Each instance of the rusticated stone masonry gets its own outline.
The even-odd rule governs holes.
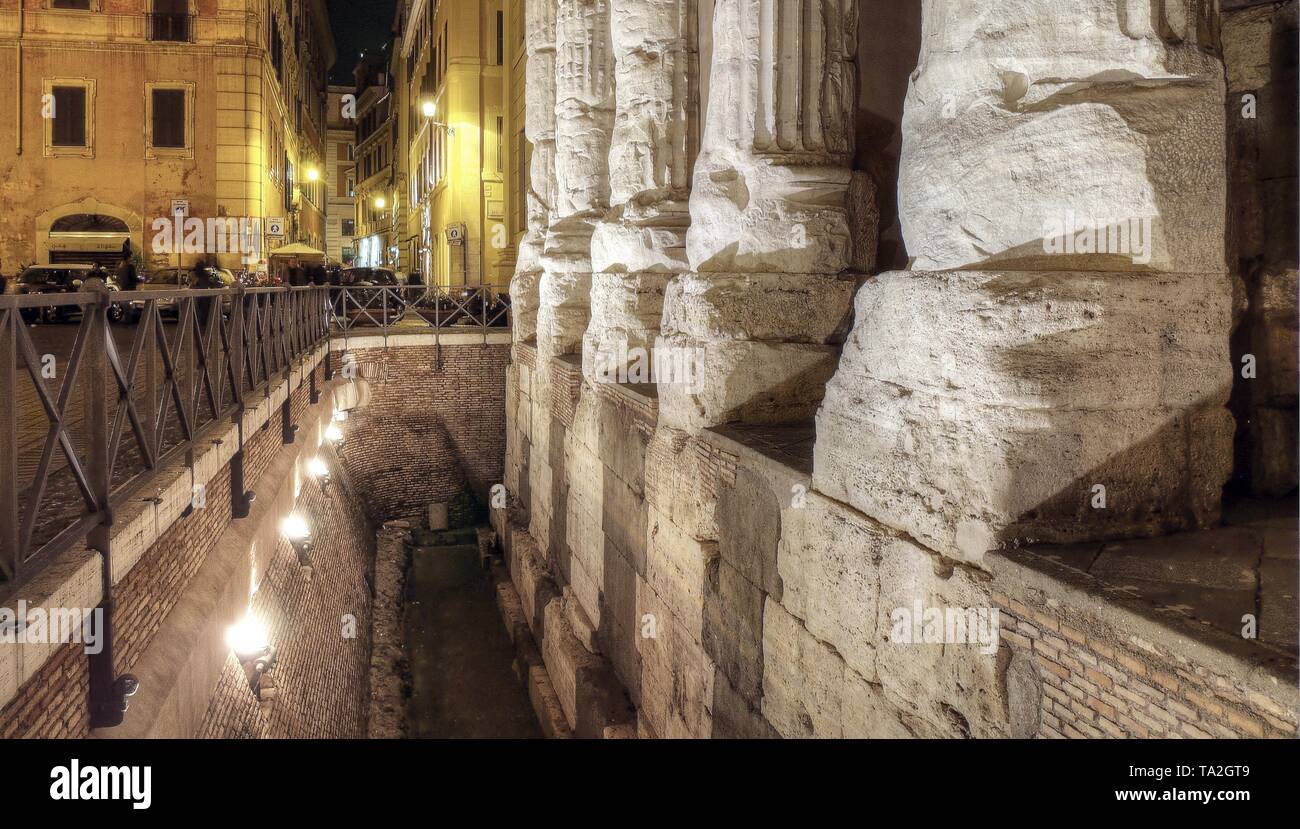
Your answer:
[[[1227,407],[1236,364],[1248,349],[1270,367],[1267,382],[1239,387],[1237,411],[1253,413],[1235,454],[1256,459],[1248,478],[1258,494],[1293,492],[1293,468],[1265,458],[1270,434],[1294,416],[1294,296],[1294,256],[1259,259],[1244,291],[1229,277],[1225,137],[1238,103],[1226,98],[1219,5],[1203,0],[1032,0],[872,0],[651,0],[643,3],[529,2],[532,19],[554,21],[554,65],[532,68],[551,42],[530,43],[529,138],[535,142],[533,190],[555,196],[531,216],[526,248],[542,251],[515,278],[526,307],[506,375],[508,507],[492,514],[521,606],[570,729],[580,736],[628,734],[629,723],[606,685],[612,676],[628,695],[639,737],[868,737],[1249,735],[1294,733],[1295,656],[1276,631],[1294,628],[1294,599],[1267,586],[1295,581],[1294,559],[1279,554],[1243,572],[1214,561],[1247,555],[1179,535],[1110,553],[1102,571],[1130,584],[1135,563],[1183,554],[1187,582],[1143,583],[1155,623],[1126,588],[1055,567],[1066,553],[1049,546],[1021,560],[1020,546],[1189,534],[1218,524],[1233,460],[1234,421]],[[1003,636],[984,644],[898,641],[895,615],[912,609],[1003,614]],[[1169,612],[1174,593],[1210,581],[1231,599],[1213,631]],[[685,376],[624,377],[636,350],[687,355]],[[1236,32],[1292,32],[1287,3],[1265,12],[1232,11]],[[1258,611],[1248,580],[1256,577],[1269,635],[1259,642],[1223,632],[1224,620]],[[1269,93],[1284,75],[1233,57],[1231,88]],[[1261,166],[1242,168],[1238,189],[1260,202],[1267,187]],[[882,261],[899,270],[877,271],[878,227],[888,230]],[[1250,531],[1295,534],[1295,521]],[[1246,235],[1241,260],[1266,245]],[[527,321],[536,295],[537,339]]]

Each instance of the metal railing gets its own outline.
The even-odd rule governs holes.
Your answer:
[[[26,581],[50,560],[99,528],[111,525],[113,512],[141,492],[160,469],[190,451],[215,430],[241,413],[246,400],[263,392],[285,369],[328,338],[329,315],[325,288],[178,289],[118,292],[92,281],[75,293],[0,295],[0,583]],[[52,317],[76,325],[27,325],[30,321]]]
[[[330,305],[332,330],[346,334],[364,333],[361,329],[373,329],[385,336],[406,331],[453,329],[458,330],[507,330],[510,325],[510,298],[506,286],[481,286],[451,287],[401,285],[397,286],[347,287],[332,287]]]

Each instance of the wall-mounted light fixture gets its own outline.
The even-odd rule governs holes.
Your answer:
[[[294,512],[285,517],[282,521],[280,526],[281,532],[291,544],[297,554],[300,565],[305,567],[310,566],[309,554],[313,546],[312,534],[309,524],[301,514]]]
[[[225,641],[241,664],[248,680],[250,688],[261,702],[273,695],[274,685],[267,676],[276,662],[276,651],[269,643],[265,627],[255,615],[250,607],[245,616],[241,621],[229,627],[226,632]]]
[[[449,135],[454,135],[454,128],[444,122],[434,120],[437,113],[437,109],[436,102],[431,99],[425,99],[421,105],[421,113],[425,119],[429,122],[432,127],[446,130]]]
[[[330,423],[326,428],[324,434],[325,439],[332,444],[338,449],[342,449],[345,443],[345,438],[343,433],[339,426],[335,423]]]
[[[322,457],[315,456],[307,462],[307,471],[310,476],[318,481],[321,487],[323,493],[328,491],[328,487],[331,481],[330,471],[328,465]]]

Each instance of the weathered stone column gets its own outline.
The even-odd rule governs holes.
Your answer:
[[[731,586],[746,579],[720,544],[719,496],[710,446],[698,436],[703,428],[729,422],[778,422],[811,418],[836,364],[837,342],[848,315],[855,270],[866,271],[873,257],[875,235],[869,179],[852,173],[858,4],[855,0],[719,0],[714,4],[712,61],[703,135],[689,199],[690,226],[686,236],[688,270],[674,276],[667,288],[655,360],[672,371],[657,377],[658,425],[645,450],[645,554],[635,573],[637,617],[654,621],[656,636],[638,638],[642,733],[668,737],[710,737],[716,711],[749,706],[753,722],[760,720],[754,682],[762,669],[736,666],[739,651],[706,635],[706,598],[718,596],[720,578]],[[762,614],[761,590],[745,588],[745,597],[760,597],[743,612]],[[736,674],[749,670],[747,685]]]
[[[952,558],[975,561],[999,545],[1031,540],[1061,542],[1166,532],[1214,522],[1231,460],[1232,419],[1224,407],[1230,386],[1230,291],[1223,260],[1225,200],[1223,74],[1209,37],[1211,4],[1197,0],[1083,0],[1067,3],[1002,0],[925,0],[921,57],[907,97],[900,189],[901,222],[913,270],[879,275],[857,293],[855,327],[818,418],[814,486]]]
[[[542,259],[541,300],[538,318],[539,360],[579,352],[590,313],[591,239],[596,222],[603,217],[609,202],[608,156],[614,115],[613,65],[610,41],[610,0],[558,0],[556,18],[556,80],[555,115],[556,137],[555,167],[557,192]]]
[[[527,63],[526,70],[525,134],[532,148],[527,199],[527,231],[519,246],[516,270],[511,289],[514,340],[528,343],[536,338],[539,289],[542,271],[541,257],[551,213],[555,204],[555,42],[556,0],[527,0],[525,14]]]
[[[834,368],[836,351],[831,343],[847,317],[852,288],[847,272],[866,269],[874,255],[875,228],[869,178],[851,173],[856,93],[857,0],[720,0],[715,4],[713,52],[706,123],[691,194],[687,250],[691,271],[671,281],[666,297],[659,348],[687,356],[696,373],[691,382],[660,383],[661,423],[691,429],[731,421],[771,422],[811,417]]]
[[[584,375],[589,379],[617,380],[630,359],[649,364],[648,355],[659,330],[665,288],[672,275],[689,269],[684,238],[690,220],[687,203],[692,168],[697,150],[698,66],[695,0],[645,0],[614,4],[611,16],[616,111],[609,157],[610,212],[595,228],[592,243],[591,319],[584,341]]]

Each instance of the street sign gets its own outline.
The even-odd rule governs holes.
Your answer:
[[[266,220],[267,236],[284,236],[285,219],[282,217],[271,217]]]
[[[188,199],[173,199],[171,202],[171,210],[173,215],[184,216],[188,216],[190,204]]]
[[[461,244],[464,240],[464,231],[462,225],[453,225],[446,228],[446,235],[447,239],[450,244]]]

